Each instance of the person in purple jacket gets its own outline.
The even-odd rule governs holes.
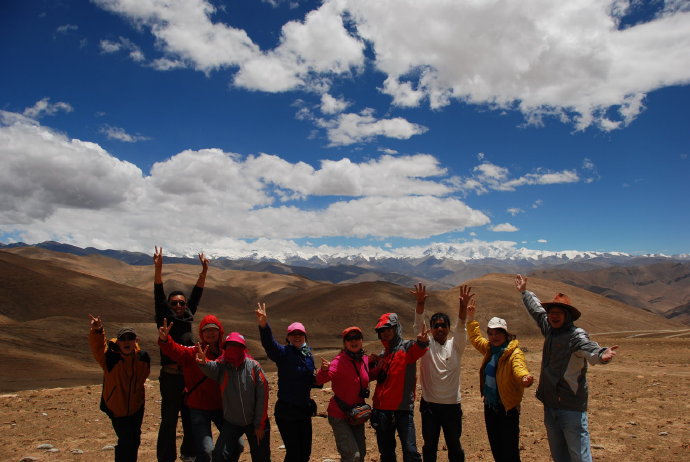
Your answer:
[[[323,384],[331,381],[334,395],[330,400],[327,410],[329,423],[332,427],[338,451],[341,457],[341,462],[364,462],[366,452],[365,427],[364,423],[352,425],[348,422],[346,412],[353,407],[365,403],[365,398],[369,397],[369,375],[368,358],[363,349],[363,333],[359,327],[353,326],[343,330],[342,335],[344,348],[331,362],[321,358],[321,367],[317,374],[317,384]]]

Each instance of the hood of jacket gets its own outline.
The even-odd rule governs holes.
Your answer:
[[[394,348],[402,342],[402,327],[399,321],[399,316],[395,313],[386,313],[381,315],[379,319],[375,328],[376,332],[377,331],[382,328],[388,327],[392,327],[394,331],[394,338],[389,342],[381,341],[385,348],[389,350]]]
[[[217,317],[213,315],[206,315],[199,324],[199,336],[202,348],[203,348],[208,344],[203,341],[202,331],[204,327],[209,324],[216,324],[219,328],[219,333],[218,348],[221,353],[223,350],[225,335],[223,325]]]

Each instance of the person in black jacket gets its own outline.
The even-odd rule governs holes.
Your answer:
[[[161,352],[161,370],[159,379],[161,398],[161,419],[157,443],[157,462],[173,462],[177,459],[176,448],[176,436],[178,417],[181,413],[183,432],[183,438],[180,450],[182,460],[191,460],[196,454],[189,417],[189,412],[183,402],[185,385],[182,369],[177,363]],[[201,298],[209,265],[209,261],[203,253],[199,254],[202,270],[188,300],[182,291],[173,291],[166,297],[162,281],[163,248],[156,246],[153,257],[155,273],[154,282],[155,321],[159,329],[166,319],[173,322],[169,334],[177,343],[186,346],[193,346],[192,323]]]

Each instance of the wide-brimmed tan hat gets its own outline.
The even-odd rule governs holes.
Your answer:
[[[554,298],[551,302],[542,303],[542,305],[547,312],[552,308],[558,307],[566,309],[570,312],[572,320],[573,321],[577,320],[581,315],[580,311],[573,306],[571,304],[569,297],[562,293],[557,293]]]

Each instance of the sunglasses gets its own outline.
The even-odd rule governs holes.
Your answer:
[[[118,338],[119,341],[131,341],[136,340],[136,335],[131,333],[128,333],[123,335]]]
[[[180,300],[173,300],[169,302],[171,306],[186,306],[186,301]]]
[[[360,335],[353,335],[351,336],[347,336],[343,339],[346,341],[361,340],[364,338]]]
[[[446,323],[437,323],[433,325],[433,328],[437,329],[440,328],[446,328],[448,327]]]

